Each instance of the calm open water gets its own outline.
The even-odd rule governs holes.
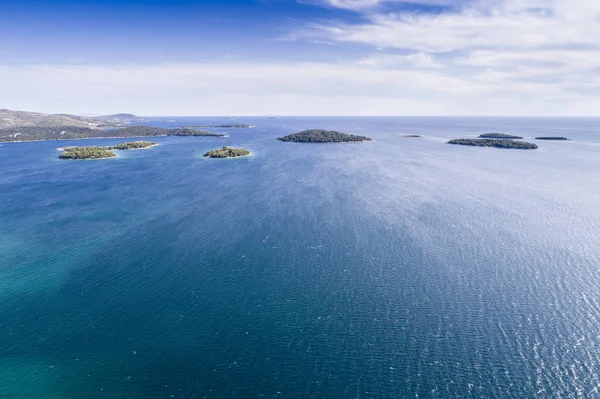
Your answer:
[[[57,147],[72,145],[103,145],[125,141],[118,139],[4,144],[0,151],[0,398],[334,398],[600,398],[600,119],[412,118],[242,118],[233,121],[204,118],[164,118],[151,124],[165,126],[210,123],[253,123],[255,129],[224,129],[230,138],[158,137],[159,146],[148,150],[127,152],[115,160],[59,161]],[[540,150],[526,151],[444,145],[449,138],[472,137],[490,130],[523,135],[567,135],[572,142],[538,142]],[[373,143],[321,144],[281,143],[275,137],[316,126],[372,136]],[[242,146],[253,151],[252,157],[226,160],[202,159],[203,152],[223,145]],[[413,133],[425,135],[420,140],[400,137]]]

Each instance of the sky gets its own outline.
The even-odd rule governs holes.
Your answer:
[[[326,115],[600,116],[600,1],[596,0],[122,0],[0,0],[0,108],[56,113],[103,114],[123,112],[147,115]]]

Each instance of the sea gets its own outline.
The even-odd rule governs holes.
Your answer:
[[[155,137],[158,147],[120,153],[116,159],[82,161],[60,160],[57,148],[74,145],[110,145],[128,140],[113,138],[4,144],[0,149],[0,399],[306,398],[600,398],[600,118],[271,117],[206,118],[156,117],[144,123],[164,127],[245,122],[256,126],[248,129],[217,128],[229,137]],[[472,138],[488,131],[515,134],[539,145],[538,150],[513,150],[447,145],[449,138]],[[373,142],[328,144],[287,143],[275,138],[309,128],[323,128],[373,137]],[[248,148],[252,156],[233,159],[206,159],[203,152],[224,146]],[[536,141],[534,136],[567,136],[569,141]]]

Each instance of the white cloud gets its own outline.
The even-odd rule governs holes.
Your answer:
[[[600,105],[600,97],[592,96],[582,88],[578,91],[573,87],[580,82],[566,81],[558,85],[535,81],[515,83],[509,72],[487,72],[468,78],[460,74],[447,73],[444,68],[404,68],[357,61],[353,63],[244,63],[143,65],[129,66],[0,66],[0,103],[3,107],[47,112],[94,113],[132,112],[144,115],[251,115],[270,114],[293,115],[530,115],[537,114],[568,115],[594,115]]]
[[[415,4],[428,5],[444,5],[451,6],[457,2],[454,0],[300,0],[300,2],[319,5],[328,7],[344,9],[358,11],[362,11],[372,9],[384,4],[393,3]]]
[[[412,54],[403,55],[391,54],[378,54],[358,60],[359,64],[375,67],[388,68],[433,68],[443,68],[444,65],[434,60],[432,56],[426,53],[416,53]]]
[[[454,13],[432,14],[417,13],[411,14],[385,13],[368,15],[370,22],[362,24],[325,23],[314,25],[311,34],[331,40],[367,44],[384,48],[398,48],[437,52],[480,48],[505,48],[532,49],[548,46],[556,47],[589,46],[597,47],[600,34],[600,3],[589,0],[546,0],[544,8],[537,0],[506,0],[497,2],[490,1],[480,2]]]
[[[337,43],[353,43],[372,46],[375,55],[361,58],[360,63],[376,68],[423,72],[428,69],[436,69],[436,82],[431,84],[432,90],[439,91],[432,86],[445,78],[450,79],[457,86],[463,85],[473,97],[482,91],[493,96],[502,109],[511,109],[501,101],[522,102],[524,96],[528,96],[532,105],[525,108],[530,111],[552,114],[557,111],[570,114],[572,108],[568,106],[561,111],[556,102],[577,102],[581,113],[599,114],[592,106],[600,96],[600,28],[600,0],[475,0],[454,11],[436,14],[419,12],[407,13],[392,12],[354,7],[357,12],[361,12],[366,22],[350,24],[335,21],[312,24],[295,36]]]

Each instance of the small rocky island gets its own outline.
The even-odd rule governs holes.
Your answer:
[[[370,137],[348,134],[335,131],[330,131],[322,129],[313,129],[277,138],[277,140],[288,142],[318,143],[328,143],[351,142],[357,142],[372,141]]]
[[[557,137],[549,136],[546,136],[542,137],[535,137],[536,140],[549,140],[564,141],[569,140],[568,138],[564,137]]]
[[[405,135],[401,137],[408,138],[419,138],[422,136],[418,135],[413,134],[409,135]]]
[[[59,156],[59,158],[64,159],[82,160],[91,159],[100,159],[113,158],[117,155],[109,149],[105,147],[93,146],[88,147],[69,147],[65,148],[63,152]]]
[[[118,144],[111,146],[91,146],[87,147],[83,146],[65,147],[59,157],[61,159],[72,159],[76,160],[97,159],[102,159],[113,158],[117,156],[112,150],[133,150],[149,148],[158,145],[157,143],[145,141],[135,141],[133,142],[127,142]]]
[[[209,151],[204,154],[204,157],[213,158],[233,158],[247,156],[251,154],[249,150],[238,148],[232,148],[224,146],[222,148]]]
[[[447,142],[449,144],[469,146],[486,147],[490,147],[510,149],[537,149],[538,147],[536,144],[508,139],[491,139],[487,138],[481,139],[453,139]]]
[[[512,135],[500,133],[487,133],[479,135],[479,138],[488,139],[511,139],[516,140],[523,139],[523,137],[519,136]]]

